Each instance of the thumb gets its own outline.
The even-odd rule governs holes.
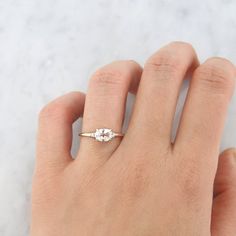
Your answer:
[[[215,179],[214,188],[214,195],[212,213],[212,218],[211,227],[212,235],[216,236],[232,236],[236,236],[236,149],[232,148],[226,150],[220,155],[218,167]]]

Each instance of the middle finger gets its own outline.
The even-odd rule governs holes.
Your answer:
[[[197,56],[192,46],[186,43],[178,42],[174,42],[164,47],[152,56],[146,63],[140,83],[134,108],[128,131],[129,134],[137,139],[142,139],[146,137],[149,140],[153,140],[148,143],[163,144],[163,140],[167,146],[170,145],[172,125],[179,93],[182,82],[187,72],[192,71],[198,66],[198,61]],[[142,136],[137,134],[137,132],[142,133]]]

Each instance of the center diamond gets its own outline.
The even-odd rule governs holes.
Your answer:
[[[102,129],[96,129],[95,135],[94,135],[96,140],[102,142],[107,142],[111,140],[113,137],[114,139],[114,132],[110,129],[104,128],[100,128]]]

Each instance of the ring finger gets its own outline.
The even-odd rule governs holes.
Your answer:
[[[99,128],[109,128],[116,132],[121,132],[124,116],[126,100],[128,91],[135,93],[137,89],[142,72],[142,68],[134,61],[117,61],[105,66],[97,71],[90,79],[89,86],[86,98],[84,112],[82,130],[84,132],[93,132]],[[80,148],[79,152],[80,158],[79,158],[82,162],[84,155],[87,163],[89,158],[94,158],[95,155],[99,162],[107,159],[118,146],[120,142],[120,138],[116,138],[108,143],[98,142],[96,140],[89,138],[81,138]],[[96,160],[91,160],[95,164]],[[96,153],[96,155],[92,154]]]

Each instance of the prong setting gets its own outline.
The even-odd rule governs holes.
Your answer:
[[[99,128],[101,129],[96,129],[96,132],[94,134],[95,139],[100,142],[107,142],[111,140],[115,137],[115,133],[110,129],[106,128]]]

